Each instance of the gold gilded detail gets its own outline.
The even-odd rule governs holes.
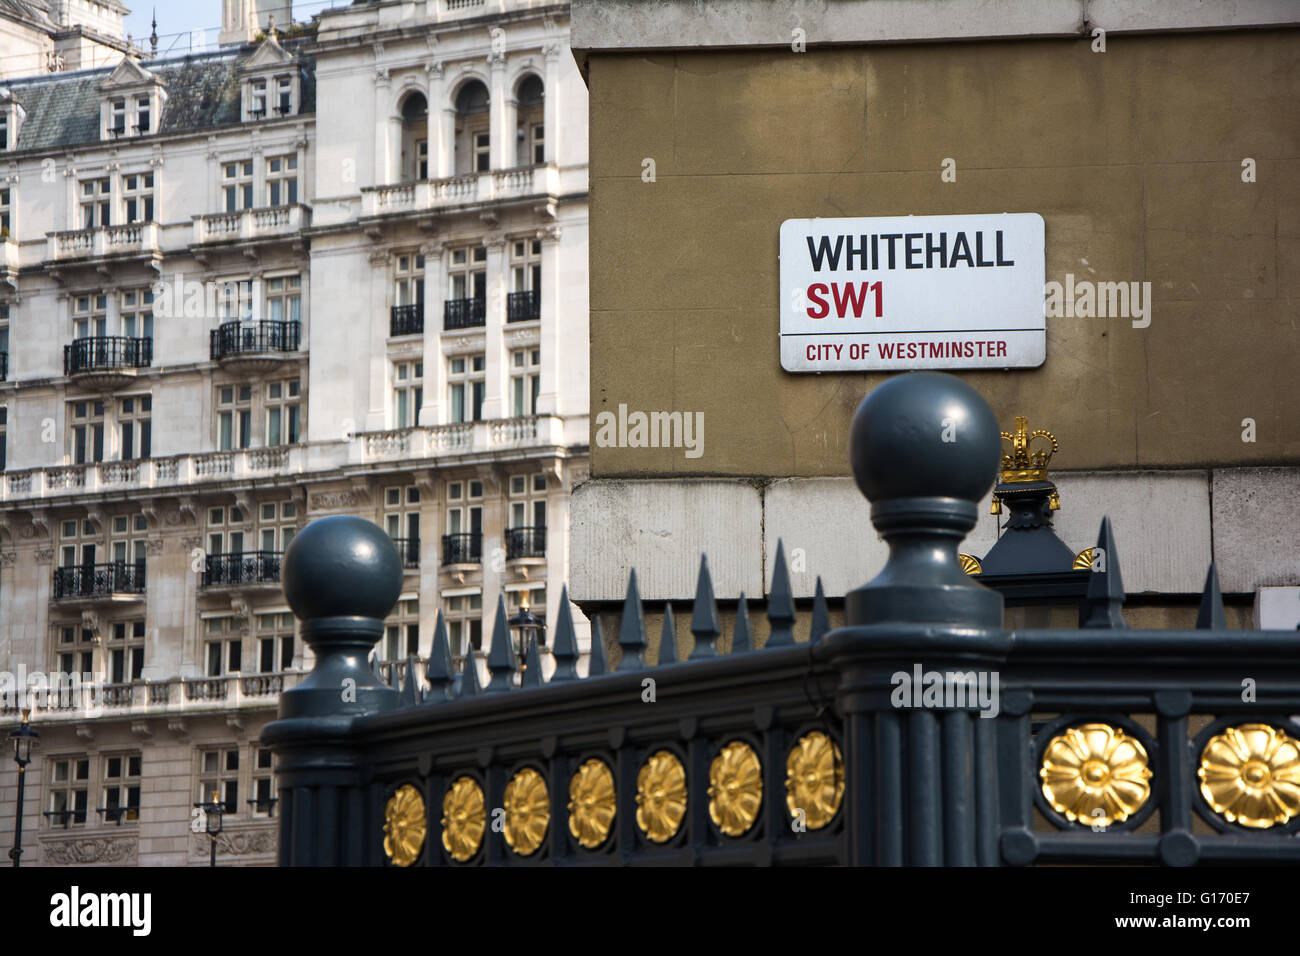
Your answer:
[[[1094,552],[1094,548],[1087,548],[1077,554],[1072,565],[1072,570],[1091,570],[1093,562]]]
[[[546,835],[550,814],[549,797],[545,780],[535,769],[525,768],[517,772],[505,787],[504,796],[505,819],[504,834],[507,845],[519,855],[528,856],[534,853],[541,845]]]
[[[441,821],[443,847],[456,862],[464,862],[472,858],[478,851],[481,845],[486,823],[485,800],[482,788],[472,777],[462,776],[453,781],[445,793],[442,806],[443,814]]]
[[[608,765],[601,760],[593,758],[584,762],[572,776],[569,786],[569,830],[581,846],[591,849],[601,846],[608,838],[616,810],[616,798],[614,777]]]
[[[686,774],[680,759],[669,751],[660,749],[648,758],[638,772],[636,801],[637,807],[636,819],[638,826],[652,842],[665,843],[677,834],[685,815],[687,800]]]
[[[1202,753],[1198,774],[1204,799],[1223,819],[1251,828],[1264,829],[1283,824],[1300,813],[1300,743],[1280,729],[1261,723],[1251,723],[1228,728],[1208,741]]]
[[[1044,751],[1040,771],[1043,794],[1051,806],[1070,821],[1088,825],[1106,826],[1124,821],[1146,803],[1150,795],[1148,756],[1140,741],[1126,735],[1123,730],[1103,723],[1090,723],[1068,729],[1052,739]]]
[[[963,572],[969,575],[977,575],[981,573],[982,567],[978,559],[968,554],[962,553],[958,555],[961,568]]]
[[[814,731],[799,738],[787,757],[786,802],[792,818],[798,819],[801,811],[808,830],[818,830],[828,825],[835,816],[841,804],[844,791],[844,776],[841,752],[833,740],[822,731]]]
[[[1038,429],[1030,432],[1027,427],[1027,417],[1019,416],[1014,419],[1015,433],[1002,432],[1001,437],[1012,444],[1012,453],[1001,457],[1002,483],[1046,481],[1048,474],[1047,467],[1052,457],[1059,449],[1059,444],[1055,436],[1046,430]],[[1050,450],[1042,448],[1031,450],[1030,445],[1035,438],[1045,438],[1050,444]]]
[[[417,860],[423,847],[426,831],[425,803],[419,792],[414,786],[408,784],[400,787],[388,800],[385,809],[384,838],[383,847],[388,858],[395,866],[408,867]]]
[[[754,825],[762,800],[762,768],[758,756],[749,745],[740,741],[733,741],[725,746],[710,765],[709,775],[710,785],[708,789],[710,818],[723,833],[732,837],[743,835]]]

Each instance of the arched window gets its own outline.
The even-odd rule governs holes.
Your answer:
[[[517,131],[516,166],[539,165],[545,163],[544,90],[542,80],[535,74],[529,74],[520,81],[516,89],[517,113]]]
[[[401,181],[416,181],[429,179],[428,105],[425,96],[416,90],[407,95],[401,105],[402,128],[401,147]]]
[[[490,170],[489,95],[486,86],[476,78],[465,83],[456,95],[455,169],[457,174],[486,171]]]

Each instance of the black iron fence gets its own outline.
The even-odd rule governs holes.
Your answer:
[[[53,599],[104,597],[120,594],[141,594],[145,593],[146,569],[144,558],[132,562],[120,561],[55,568],[53,572]]]
[[[282,557],[282,552],[260,551],[256,552],[238,552],[206,555],[202,581],[203,586],[275,583],[280,581]]]
[[[481,326],[485,326],[486,318],[486,303],[484,298],[462,298],[458,299],[449,299],[444,302],[444,330],[450,330]]]
[[[390,323],[390,336],[396,336],[414,334],[422,334],[424,330],[424,303],[419,303],[408,305],[400,305],[391,307]]]
[[[544,557],[546,549],[546,526],[523,526],[507,529],[505,533],[506,555],[508,560],[533,557]]]
[[[443,557],[442,564],[481,563],[481,552],[482,536],[480,532],[463,533],[442,535]]]
[[[540,318],[540,294],[538,290],[527,290],[509,293],[507,301],[507,322],[513,322],[528,321]]]
[[[260,320],[246,322],[236,321],[224,323],[210,332],[210,357],[213,361],[228,357],[275,352],[292,352],[300,349],[301,323],[296,321]]]
[[[92,372],[123,370],[148,367],[152,360],[152,338],[134,338],[111,336],[95,336],[74,339],[72,343],[64,346],[64,375]]]
[[[438,616],[430,657],[421,669],[412,657],[385,682],[361,662],[401,590],[400,557],[379,528],[357,518],[325,518],[304,527],[287,555],[286,596],[316,657],[316,671],[281,697],[280,718],[262,733],[280,761],[281,863],[300,865],[840,864],[863,865],[1197,864],[1300,863],[1300,643],[1295,632],[1227,631],[1215,570],[1210,567],[1195,631],[1128,630],[1118,549],[1108,519],[1102,521],[1078,630],[1007,630],[1001,595],[962,571],[956,546],[973,525],[997,467],[998,423],[978,394],[952,376],[923,373],[896,377],[876,387],[855,415],[849,458],[891,555],[880,576],[844,596],[844,626],[833,630],[819,580],[807,624],[798,621],[782,544],[777,542],[763,632],[753,630],[743,593],[730,634],[724,638],[707,560],[701,562],[688,631],[679,635],[669,603],[659,635],[648,633],[635,571],[631,573],[614,641],[605,642],[599,614],[591,622],[589,650],[562,592],[545,659],[534,635],[518,645],[519,623],[498,599],[486,662],[470,656],[460,675],[453,668],[447,621]],[[962,441],[944,442],[945,418],[962,422]],[[356,692],[341,702],[337,683],[346,672]]]

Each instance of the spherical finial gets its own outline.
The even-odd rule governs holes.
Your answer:
[[[1000,459],[1001,443],[998,421],[984,398],[961,379],[939,372],[914,372],[894,377],[873,390],[860,404],[852,420],[850,436],[850,462],[859,490],[874,503],[897,498],[944,497],[979,502],[993,485]]]
[[[401,561],[392,539],[376,524],[355,516],[330,516],[311,521],[293,539],[284,558],[282,576],[284,594],[295,616],[302,621],[331,617],[361,617],[381,620],[387,616],[397,601],[403,578]]]

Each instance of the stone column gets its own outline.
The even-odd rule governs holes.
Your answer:
[[[445,243],[433,243],[420,247],[425,259],[424,273],[423,401],[419,414],[419,424],[423,426],[439,425],[444,421],[443,401],[446,371],[441,346],[442,313],[446,284],[446,266]]]
[[[566,357],[561,347],[559,306],[560,262],[560,226],[551,226],[537,232],[541,242],[540,336],[541,359],[540,380],[537,407],[537,414],[556,414],[562,411],[559,407],[559,385]]]
[[[450,144],[446,137],[448,132],[443,121],[446,92],[444,86],[444,67],[441,60],[425,64],[428,114],[426,132],[428,143],[428,178],[435,179],[449,175],[443,171],[445,165],[442,154],[449,149]],[[428,291],[426,286],[426,299]]]
[[[506,316],[506,240],[498,234],[484,241],[488,249],[487,276],[488,291],[486,305],[485,350],[486,377],[483,417],[486,421],[509,416],[509,374],[508,355],[505,345],[504,331]]]
[[[390,166],[387,118],[390,112],[389,101],[391,78],[388,69],[376,65],[374,93],[374,121],[383,124],[382,131],[377,130],[374,139],[373,176],[372,185],[386,185],[394,181],[393,171]]]
[[[494,53],[489,55],[487,63],[490,69],[490,126],[490,166],[493,172],[513,165],[509,151],[513,150],[514,144],[508,124],[509,114],[507,99],[505,57],[504,53]]]
[[[560,69],[560,57],[563,51],[562,43],[547,43],[543,48],[545,59],[545,83],[543,108],[544,114],[544,158],[547,163],[557,163],[560,85],[559,81]]]
[[[385,248],[370,252],[369,259],[371,273],[369,305],[370,355],[368,407],[364,430],[369,431],[383,430],[388,426],[386,417],[388,372],[387,365],[387,340],[389,329],[389,295],[391,254]]]

